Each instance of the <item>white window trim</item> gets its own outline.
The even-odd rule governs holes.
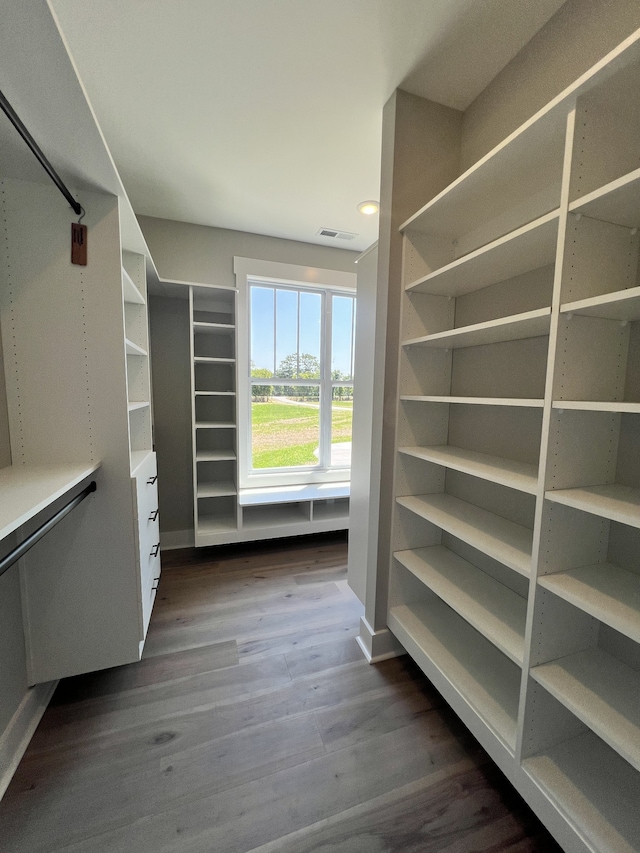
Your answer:
[[[342,482],[350,477],[350,469],[299,469],[264,473],[250,473],[248,465],[251,453],[250,442],[250,392],[248,380],[249,370],[249,319],[248,282],[255,280],[263,281],[268,284],[288,284],[298,287],[302,284],[355,294],[357,277],[355,273],[239,257],[234,257],[234,270],[238,295],[236,324],[237,344],[237,405],[238,419],[237,430],[238,486],[242,489],[284,485],[331,482]]]

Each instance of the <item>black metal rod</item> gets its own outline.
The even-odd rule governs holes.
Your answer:
[[[64,517],[69,513],[91,493],[96,491],[97,486],[94,480],[87,487],[65,505],[46,522],[31,534],[3,558],[0,562],[0,577],[4,573]]]
[[[54,183],[78,216],[82,213],[83,208],[72,195],[17,114],[14,110],[4,94],[0,90],[0,106]]]

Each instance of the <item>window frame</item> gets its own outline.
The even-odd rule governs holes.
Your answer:
[[[301,266],[261,260],[235,257],[234,264],[238,294],[238,309],[236,321],[237,340],[237,406],[238,412],[237,437],[238,487],[242,489],[345,481],[350,479],[350,468],[331,468],[327,467],[268,469],[266,473],[251,470],[251,386],[249,353],[250,349],[250,307],[249,292],[250,284],[299,289],[308,288],[310,292],[324,292],[323,307],[325,313],[330,294],[356,296],[356,273]],[[329,361],[328,380],[325,371],[319,382],[321,395],[332,394],[333,384],[349,385],[353,383],[330,380],[331,366]],[[323,331],[321,339],[321,360],[326,362],[331,340],[331,323],[327,327],[323,318]],[[291,380],[274,378],[266,384],[294,384]],[[308,380],[295,380],[300,384],[310,384]],[[325,441],[325,448],[330,442],[330,434]],[[324,426],[320,420],[320,430]]]

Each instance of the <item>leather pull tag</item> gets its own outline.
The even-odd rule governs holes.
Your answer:
[[[71,223],[71,260],[72,264],[86,266],[87,264],[87,227],[79,223]]]

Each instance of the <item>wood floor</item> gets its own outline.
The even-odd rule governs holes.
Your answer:
[[[525,853],[560,850],[408,657],[368,666],[355,642],[361,608],[346,584],[346,544],[341,536],[201,551],[171,552],[163,560],[164,571],[142,663],[62,681],[0,806],[0,849],[5,853],[169,853],[383,853],[437,851],[452,853]]]

